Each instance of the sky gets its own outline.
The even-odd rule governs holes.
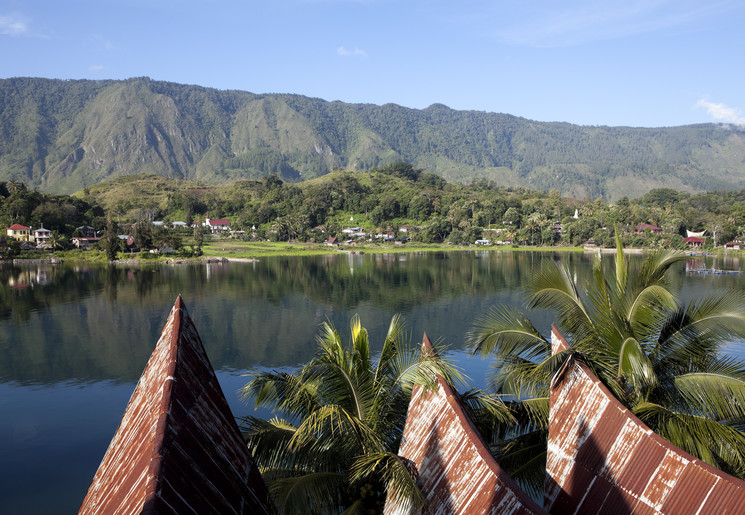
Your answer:
[[[121,79],[146,76],[156,80],[259,93],[291,93],[352,103],[395,104],[419,110],[438,102],[454,109],[506,113],[537,121],[560,121],[583,125],[659,127],[712,122],[745,125],[745,3],[740,0],[539,0],[198,0],[1,0],[0,5],[0,78],[35,77],[66,79]]]

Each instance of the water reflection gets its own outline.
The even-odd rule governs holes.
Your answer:
[[[43,513],[76,510],[122,414],[128,398],[158,338],[176,296],[182,294],[234,412],[246,413],[235,392],[245,381],[241,373],[252,366],[289,367],[308,361],[316,350],[315,337],[322,322],[329,320],[345,333],[352,315],[358,312],[374,343],[380,342],[394,313],[402,313],[415,341],[424,333],[452,349],[454,357],[476,385],[484,386],[489,363],[471,358],[463,349],[464,334],[476,316],[497,302],[523,307],[522,287],[546,260],[563,260],[579,282],[590,279],[592,256],[583,254],[517,253],[475,252],[404,254],[338,254],[305,258],[272,258],[253,263],[225,263],[167,266],[0,265],[0,453],[6,460],[0,476],[0,513]],[[684,300],[720,287],[742,288],[742,274],[713,276],[688,272],[682,263],[672,276],[672,286]],[[741,258],[725,257],[694,261],[711,268],[742,270]],[[531,312],[531,319],[547,334],[552,320],[551,313]],[[54,506],[43,505],[42,498],[54,499]]]
[[[5,358],[0,363],[0,377],[3,381],[38,382],[77,380],[136,380],[176,296],[180,293],[187,303],[216,368],[244,369],[258,363],[273,365],[297,364],[310,358],[315,348],[314,337],[320,324],[328,319],[344,329],[353,313],[359,312],[372,333],[384,331],[393,313],[404,313],[418,339],[425,330],[435,338],[443,336],[451,346],[461,346],[463,333],[475,314],[500,298],[502,302],[520,302],[519,288],[542,257],[473,253],[402,255],[339,254],[309,258],[276,258],[253,263],[220,263],[201,265],[123,267],[50,265],[0,267],[0,281],[10,286],[0,294],[0,351]],[[568,256],[569,261],[583,262],[582,255]],[[10,287],[29,283],[27,288]]]

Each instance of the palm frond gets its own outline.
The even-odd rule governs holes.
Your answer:
[[[616,253],[615,255],[616,277],[616,286],[615,284],[616,291],[621,291],[625,290],[628,283],[628,279],[629,265],[626,259],[620,235],[616,227],[615,232]]]
[[[648,253],[643,261],[638,274],[635,274],[635,283],[642,288],[653,285],[662,285],[666,284],[668,271],[673,264],[689,259],[685,252],[667,249],[660,249]]]
[[[350,351],[356,355],[350,360],[357,376],[361,376],[364,374],[369,374],[371,370],[371,358],[368,334],[367,330],[361,325],[359,315],[355,314],[352,318],[351,323],[352,343]]]
[[[534,278],[528,288],[529,295],[528,300],[530,308],[540,308],[551,309],[557,312],[559,326],[566,335],[576,335],[581,338],[592,332],[593,322],[586,309],[575,284],[567,267],[562,264],[552,262],[541,267],[539,272]]]
[[[329,399],[336,399],[338,404],[342,405],[360,419],[364,419],[370,406],[371,399],[366,394],[370,392],[368,387],[372,382],[372,377],[368,375],[361,377],[355,373],[354,367],[349,365],[349,361],[345,358],[340,362],[336,360],[320,357],[305,367],[306,381],[318,383],[324,398]]]
[[[654,403],[646,403],[635,406],[633,411],[637,416],[658,434],[679,448],[700,459],[733,475],[741,477],[745,474],[745,434],[732,427],[704,417],[675,411]]]
[[[301,418],[316,409],[320,404],[318,397],[318,383],[311,381],[306,381],[298,374],[279,371],[273,371],[251,370],[248,375],[253,378],[247,385],[240,389],[240,397],[245,403],[253,399],[256,407],[263,406],[271,406],[295,417]]]
[[[472,388],[460,394],[460,398],[461,402],[474,420],[489,421],[490,424],[503,425],[513,425],[518,422],[510,409],[500,396],[488,394],[481,389]]]
[[[574,352],[574,347],[548,356],[540,362],[529,361],[518,356],[507,356],[500,360],[496,360],[494,364],[494,373],[492,374],[491,385],[497,393],[514,396],[519,399],[547,396],[552,377],[559,370],[566,359]]]
[[[350,469],[350,482],[353,483],[371,478],[379,478],[385,485],[387,494],[392,502],[406,513],[419,513],[425,501],[425,497],[417,485],[416,480],[409,468],[406,460],[393,452],[382,452],[378,453],[369,453],[355,458]]]
[[[390,368],[390,361],[395,357],[399,350],[405,352],[410,346],[410,338],[405,338],[405,327],[403,317],[399,314],[395,314],[392,318],[388,328],[381,353],[375,368],[374,381],[377,383],[388,375]]]
[[[722,344],[726,343],[733,338],[745,338],[745,301],[739,292],[727,291],[708,296],[680,308],[666,319],[658,340],[656,351],[660,368],[690,363],[692,361],[707,362],[711,357],[716,356]]]
[[[671,380],[671,388],[666,392],[669,396],[671,403],[683,411],[718,421],[745,420],[745,379],[733,377],[722,373],[704,372],[695,372],[676,376]]]
[[[647,286],[637,293],[630,301],[625,316],[634,334],[643,337],[650,337],[658,333],[664,319],[659,315],[667,310],[674,310],[677,308],[675,298],[670,291],[660,285],[655,284]]]
[[[335,507],[341,504],[346,493],[347,483],[346,475],[341,472],[332,472],[320,471],[293,477],[287,477],[268,482],[270,494],[280,512],[284,514],[321,514],[335,511]]]
[[[529,318],[520,311],[514,308],[502,306],[492,306],[487,312],[477,317],[472,328],[466,334],[466,344],[474,354],[479,353],[484,356],[493,354],[497,356],[518,355],[531,360],[544,358],[550,351],[550,344],[533,325]]]
[[[280,419],[265,420],[249,416],[241,419],[240,424],[242,435],[252,456],[262,470],[282,468],[283,469],[292,469],[303,468],[302,462],[303,458],[300,454],[288,452],[290,444],[296,428],[290,423]]]
[[[347,453],[351,456],[359,453],[376,451],[381,448],[380,436],[361,419],[337,405],[326,405],[319,408],[307,417],[303,421],[296,431],[290,443],[291,449],[306,449],[314,446],[319,453],[329,447],[336,446],[339,451]]]
[[[520,411],[524,412],[529,420],[532,427],[544,430],[548,430],[549,410],[549,397],[535,397],[537,398],[525,399],[510,403],[510,408],[513,413]]]
[[[497,462],[522,489],[537,502],[542,502],[546,469],[547,443],[547,433],[543,430],[535,430],[517,436],[491,446],[492,453]]]
[[[635,338],[627,338],[623,343],[620,350],[618,358],[618,371],[617,378],[627,381],[632,387],[638,391],[642,391],[646,388],[653,387],[658,384],[658,380],[648,356]]]

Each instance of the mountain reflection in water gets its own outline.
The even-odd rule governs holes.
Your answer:
[[[72,512],[77,509],[123,413],[127,401],[153,349],[177,294],[182,295],[235,415],[252,411],[240,402],[236,390],[246,382],[245,371],[252,367],[293,367],[310,359],[316,350],[315,338],[321,323],[329,320],[343,333],[356,312],[378,345],[394,313],[403,314],[414,341],[420,341],[423,333],[447,347],[475,386],[485,387],[488,362],[469,357],[463,346],[464,335],[477,315],[496,303],[523,306],[523,287],[545,260],[563,260],[580,282],[590,277],[592,262],[590,254],[524,253],[466,252],[398,254],[336,254],[325,256],[263,259],[255,263],[226,263],[167,266],[0,265],[0,452],[5,462],[0,473],[0,513]],[[672,287],[684,298],[722,287],[743,288],[743,275],[693,276],[676,267]],[[742,270],[739,258],[710,258],[705,266]],[[550,332],[551,313],[537,312],[530,315],[540,330]]]

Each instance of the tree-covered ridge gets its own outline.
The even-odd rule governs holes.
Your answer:
[[[0,180],[16,180],[43,191],[69,193],[112,177],[143,173],[218,184],[276,174],[287,183],[320,177],[335,169],[363,170],[403,160],[455,183],[484,178],[499,185],[549,190],[580,198],[635,198],[654,188],[667,187],[690,192],[745,188],[745,131],[711,124],[664,128],[596,127],[537,122],[506,114],[453,110],[438,103],[420,111],[395,105],[350,104],[286,94],[256,94],[240,91],[227,91],[137,78],[120,81],[69,81],[29,78],[0,79]]]
[[[68,248],[79,226],[90,226],[105,233],[112,223],[119,234],[131,234],[148,248],[179,245],[159,223],[150,233],[140,235],[136,228],[150,227],[150,222],[182,222],[189,226],[203,223],[206,217],[229,219],[232,230],[244,231],[235,237],[254,240],[324,242],[335,236],[342,242],[351,237],[343,229],[359,226],[367,239],[379,242],[405,237],[424,243],[472,244],[482,238],[497,242],[536,246],[574,246],[593,242],[599,246],[614,247],[614,227],[620,231],[625,244],[637,247],[684,247],[687,231],[707,231],[707,249],[735,240],[745,241],[745,190],[691,194],[667,188],[653,190],[636,199],[621,198],[616,202],[578,200],[558,193],[499,186],[483,179],[468,185],[448,182],[441,177],[401,162],[365,171],[336,170],[317,179],[296,183],[284,182],[275,175],[221,185],[212,185],[142,174],[117,178],[87,187],[72,196],[47,194],[30,190],[20,181],[0,182],[0,224],[7,228],[14,223],[52,230],[61,248]],[[195,231],[190,227],[181,237],[190,242]],[[645,224],[657,227],[655,231],[643,229]]]

